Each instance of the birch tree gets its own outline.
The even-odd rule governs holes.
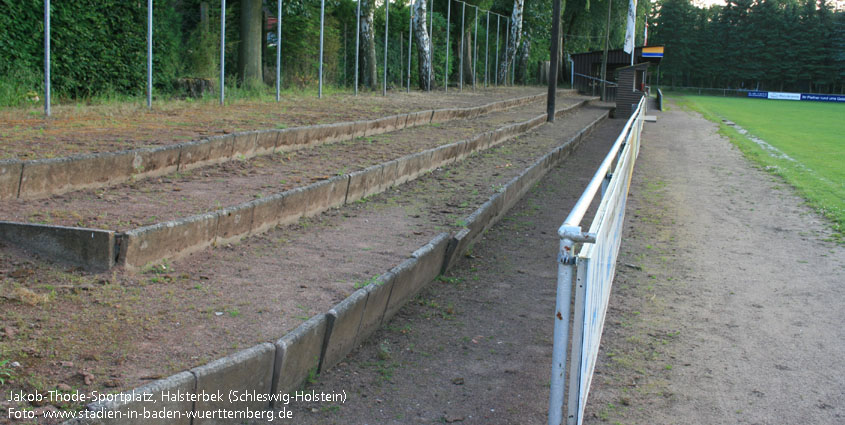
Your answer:
[[[507,45],[504,52],[504,57],[499,66],[498,75],[498,81],[502,82],[506,80],[506,75],[508,75],[508,69],[512,66],[517,54],[517,48],[520,44],[522,33],[523,12],[524,0],[514,0],[514,3]]]
[[[363,71],[361,81],[363,85],[371,89],[375,89],[378,84],[378,76],[376,58],[376,49],[374,25],[375,0],[361,0],[361,5],[360,37],[361,43],[360,48],[361,66]]]
[[[431,69],[431,42],[426,25],[426,8],[427,0],[415,0],[413,4],[413,20],[412,22],[417,42],[418,64],[419,88],[422,90],[429,90],[429,81],[428,77]]]

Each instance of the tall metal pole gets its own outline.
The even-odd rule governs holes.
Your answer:
[[[429,15],[429,43],[430,41],[429,50],[429,58],[428,81],[428,91],[432,90],[431,89],[431,78],[433,66],[433,51],[434,47],[433,36],[433,1],[435,0],[430,0]]]
[[[494,72],[494,81],[496,86],[498,86],[498,77],[499,55],[499,47],[500,33],[499,35],[500,27],[500,18],[501,16],[497,14],[497,20],[496,43],[496,56]]]
[[[147,104],[149,110],[152,106],[151,102],[152,100],[152,45],[153,41],[152,37],[153,25],[153,0],[148,0],[148,8],[147,45]]]
[[[389,0],[385,0],[385,27],[384,50],[384,60],[383,83],[383,96],[386,96],[387,79],[388,61],[387,63],[388,51],[388,33],[389,11]]]
[[[221,24],[220,59],[220,105],[224,105],[225,95],[225,37],[226,5],[226,0],[221,0]]]
[[[550,50],[550,63],[547,100],[547,122],[554,122],[555,116],[556,87],[557,81],[558,59],[560,25],[560,14],[561,0],[554,0],[552,19],[553,17]],[[562,401],[563,397],[562,391],[558,398]],[[561,383],[560,389],[563,390],[563,384]],[[568,327],[568,317],[566,322]],[[553,395],[553,400],[557,396]]]
[[[50,30],[51,26],[50,21],[50,0],[45,0],[44,3],[44,79],[45,94],[44,92],[45,110],[45,114],[47,117],[51,116],[51,99],[50,54]]]
[[[362,0],[357,0],[356,32],[355,53],[355,63],[354,92],[356,97],[358,95],[359,75],[359,64],[360,42],[360,27],[361,5]]]
[[[320,33],[319,56],[319,71],[318,94],[318,98],[322,98],[323,78],[323,71],[324,49],[324,28],[325,6],[325,0],[321,0],[320,25]]]
[[[409,4],[410,13],[409,26],[409,36],[408,59],[408,63],[407,67],[408,75],[407,84],[407,88],[406,92],[410,93],[411,77],[411,57],[413,34],[413,0]],[[424,1],[426,0],[419,0]]]
[[[449,0],[448,4],[447,15],[447,22],[446,53],[446,62],[444,74],[444,90],[448,93],[448,82],[449,66],[450,34],[450,24],[451,4],[451,0]]]
[[[283,0],[278,0],[277,5],[277,34],[276,65],[276,101],[279,102],[280,100],[281,76],[281,40],[282,18],[282,4]]]
[[[485,30],[485,34],[486,38],[485,43],[485,76],[484,83],[485,87],[489,87],[488,80],[488,67],[489,45],[489,19],[490,13],[488,9]]]
[[[472,68],[473,70],[473,89],[477,88],[476,87],[477,63],[478,56],[477,53],[477,43],[478,21],[478,6],[475,6],[475,30],[474,28],[475,33],[473,37],[474,42],[474,46],[473,50],[474,60]]]
[[[601,99],[602,101],[606,101],[606,76],[608,55],[609,43],[609,29],[611,18],[611,10],[612,0],[608,0],[608,12],[607,14],[605,42],[604,46],[602,63],[601,76],[601,82],[602,86]]]
[[[464,51],[465,29],[465,9],[466,3],[462,2],[462,22],[460,38],[461,38],[460,46],[459,61],[459,91],[462,91],[463,81],[463,65],[464,57],[465,49]]]

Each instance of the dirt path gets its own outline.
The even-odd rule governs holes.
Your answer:
[[[621,120],[611,120],[604,124],[559,167],[552,172],[471,250],[472,255],[441,280],[433,284],[344,362],[320,377],[317,382],[305,389],[319,391],[346,391],[350,396],[345,404],[314,403],[292,405],[297,424],[391,424],[459,422],[469,424],[538,424],[544,422],[548,401],[551,347],[550,335],[554,305],[556,267],[554,259],[557,247],[556,229],[568,209],[573,205],[624,124]]]
[[[845,404],[843,309],[845,254],[843,247],[822,241],[830,230],[785,184],[753,166],[716,131],[716,125],[673,107],[672,112],[658,113],[659,123],[647,124],[629,201],[626,229],[600,357],[587,409],[588,424],[842,424]],[[556,230],[601,155],[597,143],[546,177],[472,252],[472,257],[427,291],[342,363],[305,389],[348,392],[346,404],[316,403],[293,405],[297,423],[315,424],[436,423],[518,424],[545,423],[551,350],[551,323],[547,323],[554,301]]]
[[[401,113],[430,109],[477,106],[503,99],[526,96],[546,92],[542,87],[501,87],[472,91],[436,91],[432,93],[395,91],[385,96],[375,92],[363,91],[357,96],[347,93],[330,94],[319,100],[314,94],[284,94],[280,102],[268,100],[228,100],[226,106],[220,106],[215,99],[156,102],[149,111],[144,103],[108,103],[100,105],[54,105],[51,118],[45,119],[39,108],[8,108],[0,110],[0,159],[26,159],[49,158],[83,153],[115,151],[167,145],[217,135],[241,131],[284,128],[298,126],[376,118]]]
[[[831,229],[780,180],[752,166],[730,142],[716,134],[718,126],[673,105],[671,111],[658,114],[658,123],[645,126],[643,145],[635,175],[620,263],[638,265],[642,271],[621,265],[614,289],[594,386],[588,405],[588,423],[663,424],[683,423],[794,424],[845,424],[845,313],[841,307],[845,296],[845,247],[825,241]]]

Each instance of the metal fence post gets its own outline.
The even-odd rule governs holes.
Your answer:
[[[447,8],[447,21],[446,25],[447,29],[446,46],[446,62],[444,74],[444,90],[448,93],[448,85],[449,63],[449,56],[450,44],[449,46],[450,38],[450,26],[451,4],[451,0],[449,0]]]
[[[356,32],[355,53],[355,63],[354,92],[356,97],[358,95],[359,83],[359,65],[360,43],[360,28],[361,4],[362,0],[357,0]]]
[[[462,91],[463,81],[463,66],[464,56],[465,24],[465,9],[466,3],[462,1],[462,21],[460,38],[461,40],[460,44],[459,63],[459,91]]]
[[[221,0],[221,24],[220,59],[220,105],[224,105],[225,95],[225,42],[226,0]]]
[[[276,101],[279,102],[280,100],[281,78],[281,39],[282,17],[282,4],[283,0],[278,0],[277,5],[277,34],[276,65]]]
[[[153,41],[152,37],[153,27],[153,0],[148,0],[148,11],[147,15],[148,20],[147,31],[147,103],[148,109],[151,109],[152,93],[152,47]]]
[[[51,100],[50,53],[51,46],[50,45],[50,0],[45,0],[44,3],[44,79],[44,102],[45,114],[47,117],[51,116]]]
[[[571,294],[575,260],[573,240],[562,237],[559,244],[556,298],[553,333],[553,351],[548,425],[560,425],[562,421],[563,410],[566,354],[568,343]],[[566,233],[580,234],[581,230],[580,226],[573,226],[566,229]]]
[[[434,48],[433,35],[433,1],[435,0],[430,0],[429,14],[430,16],[429,21],[429,57],[428,82],[428,91],[431,91],[431,80],[433,65],[433,52]]]
[[[408,62],[407,69],[408,73],[407,88],[406,92],[410,93],[411,77],[411,59],[412,55],[411,53],[412,49],[413,31],[413,0],[409,4],[410,13],[409,26],[409,37],[408,58]],[[424,1],[426,0],[419,0]]]
[[[319,71],[318,94],[318,98],[322,98],[323,78],[323,69],[324,47],[324,28],[325,6],[325,0],[321,0],[320,23],[320,33],[319,56]]]
[[[387,62],[388,54],[388,40],[389,4],[389,0],[385,0],[385,27],[384,50],[384,59],[383,82],[383,96],[386,96],[387,81],[388,61]]]
[[[474,29],[475,33],[473,37],[473,41],[474,45],[473,50],[473,55],[474,57],[472,69],[473,69],[473,89],[477,88],[476,87],[477,71],[477,57],[478,59],[477,48],[478,16],[478,6],[475,6],[475,18]]]
[[[498,76],[499,56],[500,24],[500,18],[501,16],[497,14],[497,20],[496,43],[496,55],[494,73],[494,80],[495,86],[498,86]]]
[[[489,87],[488,80],[488,73],[489,75],[488,67],[489,45],[489,20],[490,12],[488,9],[487,13],[485,29],[485,69],[484,67],[485,72],[485,76],[484,83],[485,87]]]

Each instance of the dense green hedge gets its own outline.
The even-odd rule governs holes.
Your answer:
[[[53,1],[51,19],[51,53],[52,85],[58,94],[75,97],[82,97],[108,92],[139,94],[144,91],[146,68],[146,2],[118,0]],[[39,85],[28,90],[39,90],[43,63],[43,2],[39,0],[0,0],[4,12],[0,17],[0,75],[23,77],[25,83]],[[179,17],[170,2],[155,2],[155,60],[154,64],[157,80],[168,85],[179,71]]]

